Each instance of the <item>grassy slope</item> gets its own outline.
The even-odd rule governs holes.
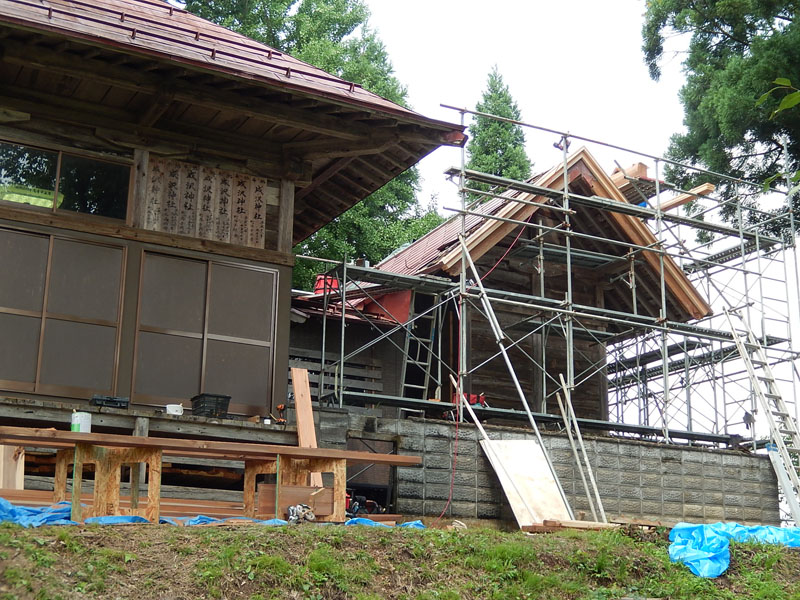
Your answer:
[[[435,599],[588,598],[727,598],[800,599],[800,553],[771,546],[733,545],[731,567],[726,575],[713,581],[696,578],[685,567],[669,563],[664,535],[645,535],[637,531],[569,532],[534,536],[485,530],[449,531],[300,526],[293,528],[267,528],[255,526],[230,526],[211,528],[173,528],[165,526],[85,527],[57,527],[28,530],[0,524],[0,599],[47,598],[217,598],[253,600],[271,598]]]

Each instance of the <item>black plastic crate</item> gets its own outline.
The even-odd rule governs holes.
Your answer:
[[[226,395],[202,393],[192,398],[192,414],[195,416],[201,416],[222,418],[226,418],[231,396]]]
[[[104,407],[126,409],[129,407],[129,397],[119,397],[99,395],[93,395],[90,404],[94,406],[99,406]]]

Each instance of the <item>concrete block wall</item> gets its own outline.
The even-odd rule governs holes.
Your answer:
[[[617,438],[584,436],[585,444],[607,515],[611,517],[638,518],[668,522],[686,521],[697,522],[735,521],[745,524],[780,524],[777,481],[768,458],[730,450],[715,450],[653,443]],[[343,447],[328,443],[342,433],[346,419],[350,430],[369,431],[396,438],[398,453],[423,456],[423,465],[396,469],[397,512],[413,515],[439,515],[445,507],[453,478],[452,501],[445,514],[452,517],[483,518],[513,518],[495,473],[478,442],[478,432],[474,426],[461,423],[458,429],[458,453],[454,476],[451,468],[456,442],[454,424],[436,420],[384,418],[368,411],[343,413],[337,412],[329,426],[327,411],[320,420],[320,441],[332,447]],[[576,516],[592,517],[566,435],[542,433],[543,440]],[[535,439],[534,434],[524,429],[486,426],[491,439]]]

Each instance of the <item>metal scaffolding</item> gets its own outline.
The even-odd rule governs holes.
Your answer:
[[[745,188],[757,188],[761,185],[569,133],[455,107],[447,107],[466,115],[514,123],[553,142],[561,151],[563,182],[559,190],[469,170],[464,159],[446,174],[457,183],[462,205],[456,210],[462,237],[467,233],[466,219],[472,215],[529,228],[533,233],[515,252],[533,265],[540,278],[538,294],[524,294],[488,288],[478,294],[470,280],[470,259],[465,250],[458,280],[441,277],[402,275],[341,262],[326,274],[337,281],[336,291],[324,295],[321,378],[339,378],[333,393],[335,403],[347,404],[342,366],[373,343],[392,342],[408,358],[408,342],[403,348],[391,338],[398,333],[408,336],[417,352],[424,347],[429,371],[425,380],[441,401],[435,406],[460,411],[460,403],[447,403],[440,395],[450,375],[456,377],[463,391],[467,377],[490,361],[469,367],[465,355],[468,338],[465,307],[482,314],[481,296],[497,307],[511,307],[529,312],[505,344],[514,348],[533,335],[562,337],[568,355],[562,373],[548,371],[544,343],[541,356],[526,355],[542,373],[542,397],[529,399],[538,421],[557,413],[556,392],[577,389],[595,376],[607,379],[607,398],[607,429],[685,440],[722,440],[737,435],[755,442],[768,436],[746,370],[724,316],[726,310],[736,310],[758,337],[787,405],[798,419],[797,385],[800,381],[792,338],[800,311],[800,293],[795,221],[789,196],[777,190],[772,195],[773,210],[763,210],[740,198],[721,200],[712,195],[696,196],[696,209],[690,214],[665,205],[675,194],[694,195],[662,181],[664,165],[674,165]],[[628,155],[653,166],[654,177],[646,181],[621,171],[633,191],[640,190],[641,205],[582,194],[570,189],[568,148],[573,141]],[[372,323],[357,300],[368,299],[380,307],[381,299],[374,291],[389,288],[421,291],[435,298],[427,310],[391,327],[375,324],[376,340],[346,353],[344,341],[348,314]],[[596,268],[613,266],[630,295],[631,311],[620,311],[575,301],[573,265]],[[575,230],[572,216],[585,208],[630,216],[645,222],[657,241],[644,246],[610,233],[604,236]],[[669,318],[666,261],[674,261],[713,309],[710,315],[686,322]],[[449,307],[459,318],[458,365],[450,365],[442,358],[441,335],[418,336],[414,323]],[[476,197],[532,205],[561,220],[547,225],[542,219],[517,220],[482,212]],[[658,314],[643,314],[636,309],[643,302],[636,267],[648,254],[658,276],[658,291],[648,298]],[[567,291],[557,297],[544,287],[544,272],[549,259],[564,265]],[[327,362],[324,357],[331,348],[329,319],[331,302],[338,306],[340,359]],[[607,349],[601,360],[577,355],[576,339],[591,340]],[[383,403],[423,409],[432,405],[424,395],[420,398],[381,396]],[[766,224],[779,225],[780,235],[764,233]],[[485,410],[488,416],[508,415],[514,410]],[[722,210],[736,218],[723,221]],[[320,381],[320,399],[326,388]],[[565,388],[558,382],[563,373]]]

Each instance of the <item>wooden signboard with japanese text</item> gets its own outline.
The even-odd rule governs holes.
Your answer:
[[[279,196],[279,184],[260,177],[177,161],[151,157],[149,161],[145,205],[139,213],[143,222],[136,225],[148,230],[175,234],[257,248],[266,248],[275,236]]]

